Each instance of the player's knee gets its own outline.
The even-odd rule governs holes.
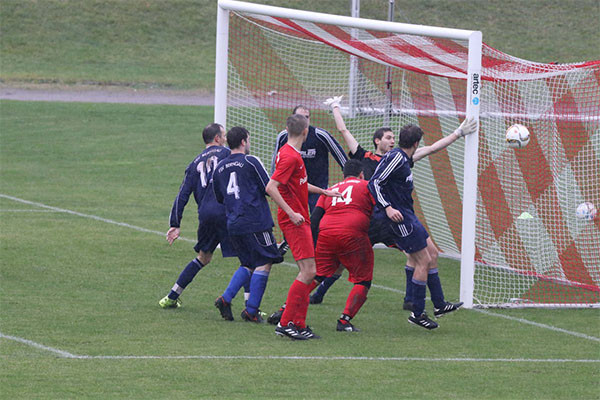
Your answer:
[[[254,271],[263,271],[270,272],[271,268],[271,264],[267,264],[267,265],[260,266],[255,268]]]
[[[212,257],[212,253],[208,253],[201,251],[198,254],[197,258],[203,265],[207,265],[211,261]]]
[[[434,246],[434,248],[429,250],[430,260],[430,266],[434,267],[437,263],[439,253],[437,249]]]
[[[372,282],[373,281],[362,281],[355,284],[364,286],[368,289],[370,289]]]

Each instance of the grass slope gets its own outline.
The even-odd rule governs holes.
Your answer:
[[[213,89],[216,0],[173,0],[166,2],[159,0],[87,0],[3,0],[0,4],[1,50],[0,81],[13,85],[38,83],[129,86],[138,88]],[[486,43],[500,50],[518,57],[541,62],[573,62],[600,58],[598,51],[600,3],[596,0],[491,0],[474,2],[465,0],[429,0],[419,1],[397,0],[396,5],[396,21],[480,30]],[[263,1],[267,4],[344,15],[349,15],[349,3],[345,1],[293,0]],[[361,17],[387,20],[387,0],[362,0]]]

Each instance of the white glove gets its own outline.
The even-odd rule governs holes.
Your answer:
[[[464,137],[465,136],[473,133],[477,131],[478,122],[473,118],[475,117],[470,117],[469,119],[465,119],[461,124],[455,131],[454,133],[460,137]]]
[[[331,98],[329,98],[323,103],[327,106],[331,107],[332,111],[335,107],[340,107],[340,103],[343,97],[343,95],[339,95],[341,96],[335,96]]]

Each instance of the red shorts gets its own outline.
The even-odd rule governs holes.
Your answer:
[[[290,247],[293,256],[295,260],[300,260],[310,258],[314,258],[315,254],[310,223],[306,222],[298,226],[295,225],[291,223],[280,224],[280,227],[285,238]]]
[[[349,281],[353,283],[357,283],[365,281],[371,281],[373,277],[374,255],[372,247],[368,235],[358,235],[354,232],[328,234],[327,231],[320,231],[318,238],[316,252],[316,259],[317,275],[329,277],[335,272],[341,263],[349,272]]]

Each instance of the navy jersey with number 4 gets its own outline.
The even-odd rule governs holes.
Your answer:
[[[266,193],[265,188],[269,180],[268,174],[260,160],[254,156],[236,153],[223,160],[218,164],[213,176],[214,193],[217,201],[225,205],[227,217],[227,227],[230,235],[240,235],[271,230],[274,225],[269,206],[265,197]]]
[[[392,206],[403,214],[405,222],[412,222],[416,217],[414,213],[413,205],[412,192],[414,188],[412,170],[413,162],[400,148],[395,148],[383,156],[368,184],[370,190],[377,203],[381,211],[388,206]]]
[[[198,207],[198,216],[200,220],[214,216],[225,215],[224,207],[215,200],[212,188],[212,176],[218,162],[230,155],[230,150],[222,146],[209,146],[191,162],[186,169],[184,178],[172,208],[170,216],[170,227],[180,227],[181,222],[184,209],[192,192]]]

